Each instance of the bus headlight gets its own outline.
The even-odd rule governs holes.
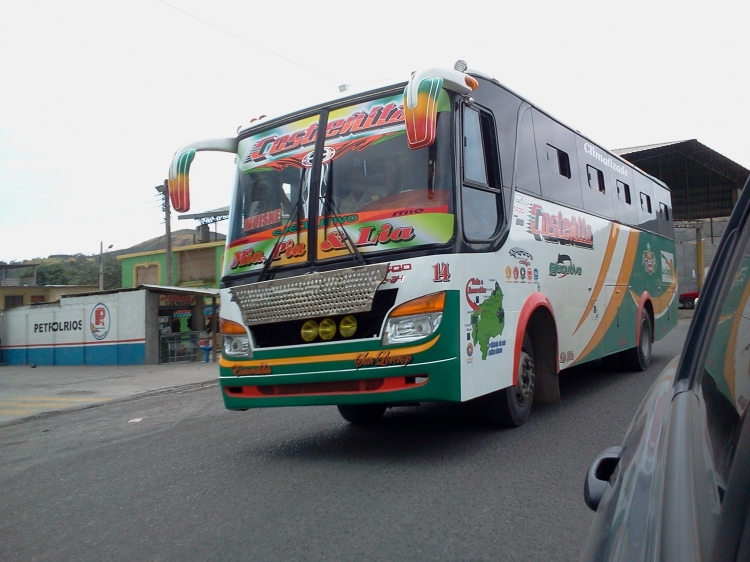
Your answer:
[[[222,335],[223,351],[224,355],[231,357],[246,357],[251,355],[250,350],[250,345],[245,326],[241,324],[225,319],[220,319],[220,331]]]
[[[442,317],[442,313],[435,313],[423,315],[395,318],[389,318],[385,330],[382,342],[385,345],[410,342],[428,336],[436,331],[440,324]]]
[[[387,318],[381,344],[386,345],[405,343],[424,338],[436,332],[440,324],[442,318],[445,300],[445,291],[409,301],[395,308]]]
[[[247,336],[235,336],[223,335],[223,339],[224,355],[232,357],[245,357],[249,355],[250,346]]]

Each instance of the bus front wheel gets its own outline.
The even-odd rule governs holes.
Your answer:
[[[387,407],[385,404],[357,404],[353,405],[337,405],[340,415],[347,421],[356,425],[364,425],[374,423],[381,419]]]
[[[485,417],[493,425],[501,427],[518,427],[524,424],[529,418],[534,397],[536,370],[534,350],[529,335],[525,333],[519,360],[517,379],[517,384],[513,386],[497,391],[485,397]]]

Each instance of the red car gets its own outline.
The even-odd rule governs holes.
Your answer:
[[[690,291],[679,294],[679,303],[683,308],[688,309],[692,309],[694,308],[699,296],[699,291]]]

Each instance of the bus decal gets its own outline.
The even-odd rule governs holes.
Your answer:
[[[642,255],[643,258],[642,261],[644,269],[648,275],[652,275],[655,271],[656,267],[655,253],[651,251],[651,247],[649,243],[647,243],[647,246]]]
[[[360,222],[344,224],[338,227],[345,229],[349,238],[361,252],[379,251],[384,249],[409,247],[430,244],[440,244],[448,242],[453,237],[454,223],[454,215],[445,212],[447,207],[425,209],[424,213],[394,217],[390,211],[359,212],[356,216]],[[337,257],[350,252],[342,234],[338,230],[326,225],[318,228],[318,256]]]
[[[467,283],[466,290],[467,301],[473,310],[470,318],[472,329],[471,333],[472,343],[480,348],[482,360],[486,360],[487,356],[496,354],[502,351],[500,344],[491,340],[501,335],[505,326],[505,312],[503,306],[503,292],[496,280],[493,291],[479,303],[479,297],[476,297],[476,304],[469,298],[469,294],[486,294],[487,290],[484,286],[484,280],[473,278]]]
[[[599,322],[593,335],[581,353],[579,353],[576,363],[580,363],[601,341],[604,337],[613,321],[616,318],[618,309],[625,295],[623,291],[614,294],[606,305],[605,311],[603,316]],[[628,235],[627,243],[616,285],[628,285],[636,255],[639,236],[638,231],[630,231]]]
[[[672,253],[661,251],[661,261],[662,277],[662,281],[666,283],[673,283],[676,279],[674,262],[674,258]]]
[[[535,203],[531,206],[529,213],[529,231],[536,240],[575,246],[590,249],[594,249],[592,227],[587,223],[585,218],[576,216],[564,217],[562,211],[555,214],[545,213],[541,204]]]
[[[333,354],[316,354],[297,357],[289,356],[254,360],[238,361],[231,361],[222,356],[219,362],[220,366],[231,369],[236,366],[251,367],[256,367],[265,366],[269,368],[283,366],[309,364],[328,362],[337,362],[350,361],[354,362],[362,352],[356,351]],[[398,349],[398,353],[402,355],[415,355],[427,351],[437,344],[440,339],[439,335],[424,343],[408,347]]]
[[[621,229],[618,224],[614,223],[610,227],[610,232],[602,264],[590,298],[584,311],[573,334],[575,334],[584,322],[600,295],[607,275],[609,271]]]
[[[553,277],[562,278],[569,276],[567,275],[581,276],[583,271],[581,267],[577,267],[572,261],[569,255],[565,254],[558,254],[557,262],[551,262],[549,265],[549,276]]]
[[[386,366],[396,365],[405,366],[409,364],[413,361],[413,355],[409,354],[397,353],[391,354],[390,350],[383,350],[376,353],[365,352],[360,354],[355,357],[355,369],[359,370],[361,367]]]

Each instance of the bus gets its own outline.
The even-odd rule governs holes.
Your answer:
[[[220,387],[225,407],[231,410],[281,406],[336,405],[344,419],[353,423],[375,423],[388,408],[425,402],[471,402],[491,424],[514,427],[527,421],[533,404],[560,402],[559,371],[601,358],[644,371],[651,360],[653,344],[677,324],[677,275],[669,189],[665,185],[556,119],[483,73],[470,71],[461,60],[454,69],[433,68],[414,73],[407,82],[341,98],[281,117],[256,120],[232,138],[199,141],[177,150],[170,168],[169,193],[177,212],[189,210],[189,167],[198,151],[221,151],[236,154],[236,173],[221,282],[220,331],[222,335]]]

